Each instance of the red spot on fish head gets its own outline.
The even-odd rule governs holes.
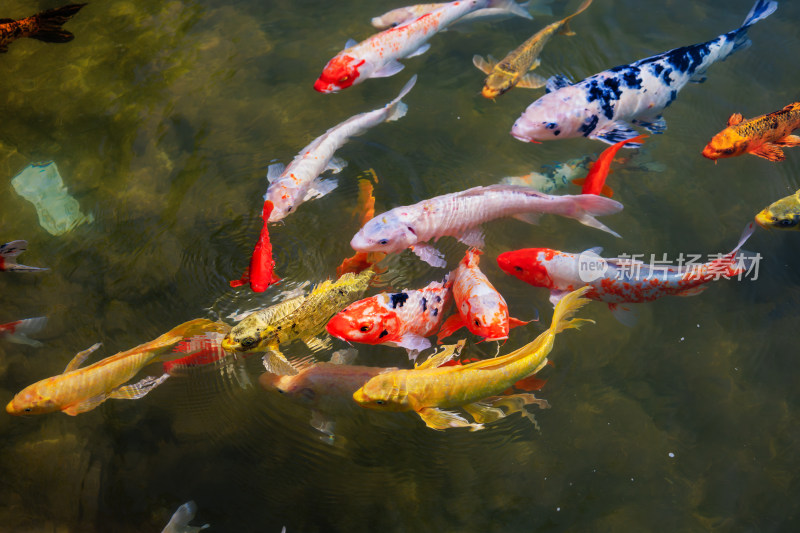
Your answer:
[[[341,55],[335,57],[329,61],[316,81],[314,85],[314,89],[320,92],[326,93],[335,92],[349,87],[354,84],[360,75],[359,68],[365,63],[364,59],[358,60],[348,55]]]
[[[554,285],[547,269],[547,262],[551,260],[558,252],[554,250],[543,248],[529,248],[503,253],[499,255],[497,259],[498,265],[503,271],[524,281],[535,286],[551,288]]]
[[[375,298],[368,298],[353,304],[333,317],[326,326],[328,333],[343,340],[371,344],[379,344],[393,340],[395,333],[399,331],[400,322],[395,312],[384,308],[376,304]]]

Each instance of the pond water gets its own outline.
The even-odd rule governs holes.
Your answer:
[[[553,1],[553,15],[475,23],[467,32],[450,31],[433,37],[428,53],[404,61],[405,71],[327,96],[313,91],[313,81],[349,38],[360,40],[374,33],[368,20],[403,2],[271,0],[111,0],[90,3],[65,26],[77,37],[66,45],[19,39],[0,58],[0,242],[27,238],[30,247],[19,262],[52,269],[44,274],[0,274],[0,323],[38,315],[49,317],[40,348],[0,341],[0,396],[6,401],[32,382],[60,373],[76,352],[102,341],[97,358],[132,348],[195,316],[222,319],[279,301],[283,292],[333,277],[358,226],[349,218],[358,194],[357,178],[374,169],[377,211],[539,170],[541,166],[600,153],[607,145],[584,138],[526,145],[507,134],[514,121],[542,90],[514,89],[494,102],[480,97],[483,75],[470,64],[473,53],[501,57],[537,30],[574,10],[578,2]],[[637,326],[624,327],[598,302],[580,312],[597,324],[558,335],[541,392],[552,408],[535,412],[539,427],[514,414],[478,432],[428,430],[413,413],[371,413],[354,405],[338,417],[333,445],[309,424],[311,412],[257,386],[262,366],[256,356],[190,370],[135,402],[110,401],[76,418],[57,413],[20,419],[0,414],[0,531],[159,532],[179,504],[194,499],[199,508],[196,524],[211,523],[211,531],[315,532],[338,531],[790,531],[799,528],[800,473],[796,312],[800,299],[800,254],[795,233],[758,230],[745,247],[762,255],[757,280],[715,282],[701,295],[642,304]],[[626,209],[602,220],[625,237],[621,240],[561,217],[546,217],[536,227],[508,218],[487,223],[483,270],[508,301],[513,316],[542,321],[513,330],[501,354],[529,342],[548,325],[553,312],[547,293],[503,274],[494,260],[501,251],[538,246],[574,252],[603,245],[604,255],[718,253],[732,250],[744,225],[766,205],[800,188],[800,150],[787,149],[787,161],[775,164],[749,155],[713,163],[699,154],[734,111],[753,118],[797,100],[800,4],[782,0],[776,13],[751,28],[752,47],[710,67],[706,83],[688,85],[665,113],[667,133],[651,137],[628,164],[616,164],[608,182]],[[753,4],[750,0],[598,0],[572,22],[575,37],[555,36],[543,51],[540,75],[565,74],[574,80],[669,49],[705,41],[738,27]],[[313,138],[352,115],[385,105],[416,72],[405,118],[377,126],[336,152],[348,162],[333,193],[305,204],[270,231],[281,283],[260,294],[227,285],[245,269],[259,234],[267,165],[290,160]],[[40,226],[35,207],[14,192],[10,180],[29,164],[55,161],[68,190],[92,220],[56,237]],[[389,259],[384,281],[395,289],[420,287],[444,275],[407,252]],[[402,349],[358,345],[358,365],[409,365]],[[5,0],[0,18],[19,18],[59,5],[53,1]],[[447,237],[438,243],[453,268],[466,247]],[[493,356],[497,347],[469,336],[466,354]],[[291,358],[307,354],[302,342],[284,349]],[[335,339],[331,351],[348,347]]]

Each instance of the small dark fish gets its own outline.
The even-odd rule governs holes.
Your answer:
[[[17,20],[9,19],[0,19],[0,53],[7,52],[8,45],[15,40],[26,37],[52,43],[62,43],[71,41],[75,36],[61,27],[65,23],[81,9],[86,3],[81,4],[71,4],[58,8],[47,10],[32,16]]]

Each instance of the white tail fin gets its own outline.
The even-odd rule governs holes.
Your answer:
[[[16,240],[0,245],[0,271],[27,271],[31,272],[49,270],[46,268],[34,267],[18,264],[15,258],[27,250],[28,243],[24,240]]]
[[[522,5],[517,3],[513,0],[490,0],[488,8],[496,9],[508,12],[507,13],[529,19],[533,18],[530,13],[526,10],[527,4]]]
[[[29,338],[27,335],[41,331],[47,322],[47,317],[35,317],[14,322],[0,326],[0,333],[4,333],[8,341],[20,344],[25,344],[37,347],[44,346],[41,342]]]
[[[623,205],[619,202],[605,197],[593,195],[569,195],[578,207],[576,215],[566,215],[571,216],[583,224],[592,227],[605,231],[617,237],[621,237],[620,235],[600,222],[594,217],[617,213],[623,209]],[[566,198],[566,195],[561,198]]]

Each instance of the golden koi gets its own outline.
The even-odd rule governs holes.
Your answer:
[[[590,320],[570,317],[590,300],[582,297],[588,289],[582,288],[565,296],[556,306],[551,327],[530,343],[504,356],[459,366],[435,366],[443,364],[434,357],[412,370],[400,370],[381,374],[371,379],[352,396],[363,407],[380,410],[395,411],[416,411],[429,428],[442,430],[451,427],[469,427],[473,430],[482,429],[482,423],[492,421],[498,417],[498,405],[507,405],[509,400],[497,396],[520,380],[537,372],[547,363],[547,356],[552,349],[556,334],[566,329],[579,327]],[[458,414],[443,410],[450,407],[462,407],[474,418],[476,423],[470,423]],[[532,395],[519,395],[517,402],[528,403],[535,401]]]
[[[139,399],[165,380],[167,375],[156,378],[148,377],[133,385],[121,386],[148,364],[154,361],[162,352],[186,337],[210,331],[225,331],[226,325],[205,319],[196,319],[177,326],[154,340],[109,357],[84,368],[79,368],[89,355],[99,347],[99,343],[77,354],[68,364],[62,374],[42,380],[23,389],[6,407],[6,411],[13,415],[38,414],[60,411],[73,416],[93,409],[109,398],[118,399]]]
[[[800,189],[797,192],[775,202],[756,215],[755,219],[758,224],[766,229],[776,228],[781,229],[800,230]]]
[[[325,347],[324,343],[314,336],[323,331],[329,319],[334,315],[362,296],[375,274],[374,270],[368,269],[357,275],[350,273],[343,275],[335,281],[327,280],[313,289],[308,295],[296,297],[271,307],[251,313],[232,329],[222,341],[222,348],[227,351],[245,352],[268,351],[263,360],[267,370],[276,374],[297,374],[297,370],[279,350],[279,345],[299,339],[315,351]]]
[[[715,135],[702,151],[704,157],[714,160],[736,156],[749,153],[774,162],[786,160],[782,147],[791,147],[800,145],[800,136],[789,134],[800,126],[800,101],[785,106],[782,110],[777,111],[751,119],[745,120],[741,114],[735,113],[728,120],[728,127]]]
[[[499,63],[490,56],[486,59],[479,55],[473,56],[473,64],[487,75],[481,95],[488,99],[492,99],[503,94],[515,86],[534,89],[544,86],[548,80],[530,71],[537,68],[540,63],[539,56],[543,48],[553,35],[560,33],[571,36],[576,34],[569,29],[568,23],[570,19],[576,16],[588,8],[593,0],[585,0],[575,13],[542,29],[508,54]]]

